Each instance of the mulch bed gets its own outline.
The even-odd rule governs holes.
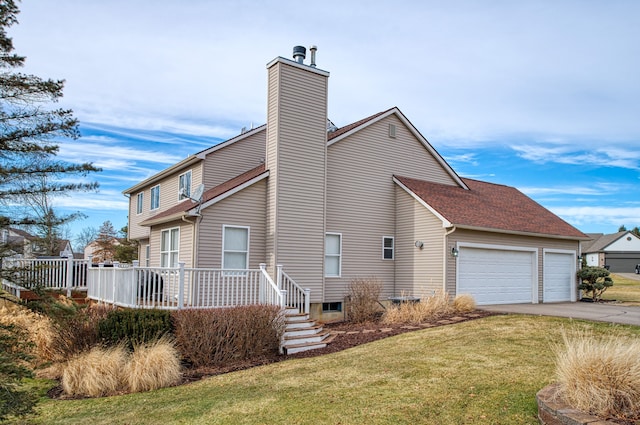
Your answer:
[[[336,322],[323,324],[323,328],[330,331],[334,336],[331,342],[324,348],[311,350],[285,356],[276,354],[220,367],[193,369],[187,369],[184,374],[184,383],[196,381],[208,377],[291,359],[302,358],[308,358],[333,353],[395,335],[422,329],[448,325],[490,316],[497,313],[479,310],[468,313],[458,313],[433,319],[418,325],[386,325],[375,322],[360,323]]]

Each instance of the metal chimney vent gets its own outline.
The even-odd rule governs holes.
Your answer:
[[[303,46],[294,46],[293,51],[293,57],[298,63],[303,64],[304,60],[306,57],[306,48]]]

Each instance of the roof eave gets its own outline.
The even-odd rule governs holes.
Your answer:
[[[203,160],[204,157],[198,154],[199,155],[191,155],[179,162],[170,167],[163,170],[135,185],[121,192],[125,195],[140,191],[140,190],[149,185],[157,182],[165,178],[169,174],[181,169],[195,164]]]
[[[574,240],[579,241],[586,240],[590,240],[590,238],[585,236],[583,237],[578,236],[562,235],[542,233],[513,230],[494,228],[453,223],[452,226],[460,229],[498,233],[516,235],[535,237],[541,237],[555,239]]]

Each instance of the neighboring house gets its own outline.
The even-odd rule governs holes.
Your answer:
[[[0,243],[7,244],[14,253],[10,258],[22,258],[29,259],[43,257],[47,252],[46,247],[42,245],[42,241],[37,237],[23,230],[9,227],[0,230]],[[55,252],[59,252],[61,256],[73,255],[69,240],[59,240]]]
[[[640,264],[640,238],[630,231],[622,231],[611,234],[588,234],[592,239],[583,243],[582,251],[586,258],[586,264],[590,266],[608,267],[610,271],[620,273],[634,273],[636,264]]]
[[[351,278],[374,276],[383,283],[383,297],[407,295],[425,296],[442,289],[453,295],[469,292],[479,304],[506,303],[530,303],[577,300],[576,271],[581,241],[588,237],[512,187],[461,178],[398,109],[394,107],[338,129],[327,119],[328,72],[302,62],[278,57],[267,65],[268,76],[267,123],[189,157],[123,192],[130,198],[129,235],[140,242],[140,265],[174,266],[183,261],[187,267],[238,269],[256,268],[263,262],[273,277],[277,263],[300,285],[311,290],[312,316],[328,318],[341,309]],[[189,199],[200,184],[206,189],[199,203]]]

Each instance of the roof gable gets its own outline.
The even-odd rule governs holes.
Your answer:
[[[622,251],[629,250],[633,251],[638,250],[638,245],[640,245],[640,238],[630,231],[622,231],[610,234],[602,234],[589,245],[583,248],[585,253],[592,253],[610,250],[613,251]],[[631,240],[627,240],[627,238],[631,238]]]
[[[347,138],[351,135],[391,115],[395,115],[434,158],[445,171],[461,188],[468,189],[465,182],[433,147],[427,140],[417,129],[404,115],[396,106],[392,108],[378,113],[346,126],[338,129],[334,132],[328,134],[328,147]]]
[[[586,235],[516,189],[512,187],[463,178],[469,189],[435,183],[399,176],[394,176],[396,180],[418,197],[440,216],[444,227],[454,226],[464,228],[522,234],[575,239],[588,239]]]

